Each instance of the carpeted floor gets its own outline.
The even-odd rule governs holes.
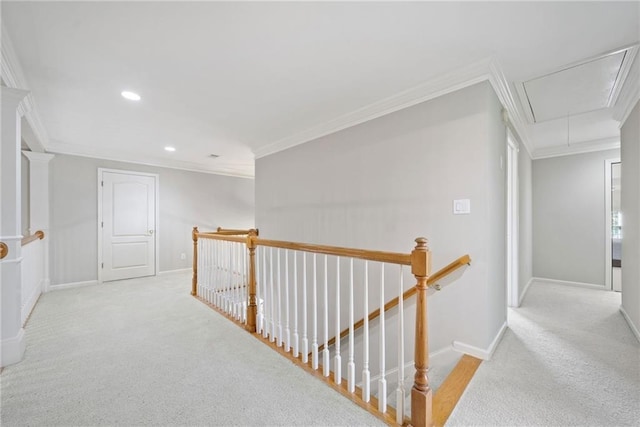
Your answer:
[[[509,312],[509,327],[492,360],[481,365],[448,421],[447,426],[640,426],[640,346],[619,311],[620,297],[618,293],[545,283],[533,283],[522,306]]]
[[[25,358],[21,363],[5,368],[1,375],[1,426],[186,425],[384,425],[381,421],[291,363],[238,327],[189,295],[190,279],[188,275],[176,274],[109,283],[104,285],[51,292],[42,296],[26,328],[27,349]]]

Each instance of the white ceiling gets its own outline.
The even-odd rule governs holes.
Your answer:
[[[640,42],[640,2],[494,2],[448,3],[422,2],[286,3],[156,2],[2,2],[2,22],[24,75],[42,128],[35,132],[47,150],[246,176],[252,176],[254,153],[263,154],[304,141],[348,124],[352,117],[402,93],[489,58],[499,65],[516,99],[516,85],[572,65]],[[571,143],[587,145],[619,138],[615,107],[570,117]],[[567,145],[567,117],[535,124],[523,123],[522,133],[531,151],[550,150]],[[123,89],[138,92],[143,98],[136,104],[119,96]],[[163,151],[165,145],[176,146],[175,154]],[[627,80],[639,79],[636,66]],[[221,155],[211,160],[209,154]]]

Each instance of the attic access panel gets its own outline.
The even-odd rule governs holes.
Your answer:
[[[627,50],[605,56],[574,66],[527,81],[522,84],[527,101],[535,123],[556,119],[610,107],[613,103],[616,88],[620,83],[621,71],[627,52]]]

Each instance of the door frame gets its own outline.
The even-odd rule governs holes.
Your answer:
[[[507,134],[507,162],[506,203],[506,263],[507,305],[510,307],[518,307],[520,302],[519,299],[519,192],[518,161],[519,145],[512,134],[508,129]]]
[[[611,221],[612,223],[611,210],[612,199],[611,197],[612,175],[612,164],[621,162],[621,160],[618,156],[618,158],[605,159],[604,169],[605,177],[605,243],[605,289],[609,290],[613,290],[612,271],[612,244]]]
[[[158,274],[159,268],[159,236],[160,232],[159,221],[159,174],[149,173],[119,169],[103,168],[98,168],[97,173],[98,214],[97,216],[98,258],[97,269],[98,285],[103,283],[102,270],[101,266],[103,262],[103,236],[101,224],[103,220],[103,189],[102,182],[104,173],[119,173],[129,175],[136,175],[154,178],[155,194],[155,204],[154,208],[155,230],[153,238],[155,258],[154,267],[154,276]]]

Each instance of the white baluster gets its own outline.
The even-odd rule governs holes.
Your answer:
[[[266,247],[262,247],[262,254],[263,270],[262,268],[263,278],[262,282],[263,288],[263,339],[268,337],[269,326],[268,307],[267,305],[270,300],[271,296],[267,292],[267,277],[266,254]]]
[[[197,288],[198,296],[202,296],[203,288],[202,284],[201,275],[204,269],[203,254],[204,250],[203,249],[203,240],[201,237],[197,242],[197,252],[198,256],[197,261],[197,270],[198,274],[197,283]]]
[[[340,343],[340,283],[340,258],[336,256],[336,317],[335,322],[336,326],[335,343],[334,371],[334,380],[336,384],[341,384],[341,366]]]
[[[270,299],[271,303],[270,312],[270,318],[271,322],[270,327],[270,343],[275,341],[275,309],[274,287],[273,278],[273,254],[272,247],[270,247],[269,250],[270,279]]]
[[[368,261],[365,261],[364,268],[364,318],[363,341],[364,355],[362,380],[363,378],[362,398],[364,402],[369,402],[370,398],[370,381],[369,358],[369,325],[368,316],[369,312],[368,305]]]
[[[285,250],[285,311],[285,327],[284,344],[284,348],[285,352],[290,352],[290,342],[289,307],[290,303],[289,298],[289,275],[288,252],[289,251]]]
[[[403,266],[400,265],[399,295],[398,312],[398,363],[398,387],[396,391],[396,421],[399,425],[403,425],[404,419],[405,406],[404,371],[404,320],[403,297],[404,290],[403,281]]]
[[[380,377],[378,383],[378,410],[383,413],[386,413],[387,407],[387,388],[385,362],[386,355],[385,340],[385,314],[384,307],[385,303],[384,298],[385,298],[384,291],[384,263],[381,263],[380,294],[380,303],[379,330],[380,334],[379,341],[379,351]]]
[[[323,315],[324,323],[323,327],[324,335],[324,347],[322,352],[323,366],[323,376],[328,377],[330,373],[330,353],[328,347],[328,331],[329,327],[328,320],[329,315],[328,308],[328,257],[329,256],[325,255],[324,260],[324,299],[323,303],[324,307],[324,317]]]
[[[277,341],[277,346],[280,347],[282,346],[282,309],[281,286],[281,269],[280,250],[278,247],[277,252],[277,296],[278,318]]]
[[[249,302],[248,299],[249,283],[248,276],[249,278],[248,267],[248,248],[243,244],[241,244],[241,248],[243,255],[243,279],[242,281],[244,285],[243,290],[244,290],[243,295],[242,301],[243,313],[243,322],[246,323],[247,321],[247,311]]]
[[[307,266],[307,255],[303,251],[303,289],[303,306],[302,304],[303,312],[302,318],[303,324],[302,329],[303,333],[302,338],[302,359],[303,363],[308,363],[308,357],[309,349],[307,331]]]
[[[299,350],[299,346],[298,323],[298,298],[297,289],[298,285],[297,270],[297,251],[293,251],[293,266],[294,286],[293,290],[294,310],[294,319],[293,342],[293,356],[298,358]]]
[[[227,313],[230,314],[232,313],[232,306],[233,298],[232,294],[233,288],[233,280],[234,260],[234,256],[232,244],[231,242],[227,242],[228,251],[229,255],[229,263],[227,272],[228,276],[228,284],[226,293],[227,297]]]
[[[349,290],[349,352],[347,368],[348,384],[348,391],[352,393],[355,392],[355,369],[354,346],[354,294],[353,290],[354,286],[353,258],[350,258]]]
[[[313,253],[313,278],[312,285],[313,283],[312,296],[312,305],[313,323],[312,346],[312,369],[317,370],[318,368],[318,354],[317,329],[317,273],[316,255],[317,254]]]
[[[261,247],[257,247],[255,251],[255,263],[256,293],[257,315],[257,332],[258,334],[262,333],[263,329],[262,320],[263,322],[263,315],[260,302],[262,297],[260,259]]]

